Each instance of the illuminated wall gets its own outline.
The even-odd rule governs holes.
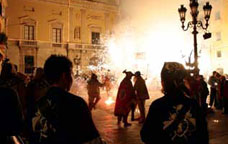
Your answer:
[[[81,61],[80,65],[80,69],[86,68],[89,62],[88,61],[97,51],[91,46],[92,40],[92,32],[98,32],[101,38],[111,34],[112,30],[118,19],[119,11],[115,0],[108,1],[102,0],[100,1],[96,0],[8,0],[8,6],[6,10],[7,24],[6,31],[9,38],[9,43],[8,56],[12,62],[18,65],[21,72],[25,71],[26,63],[32,62],[34,67],[42,67],[47,57],[51,54],[61,54],[66,55],[73,61],[75,57],[80,57]]]
[[[7,0],[0,0],[1,11],[0,12],[0,32],[4,32],[5,34],[5,29],[6,25],[4,24],[6,24],[5,11],[5,10],[7,6]],[[1,44],[0,45],[0,53],[4,56],[5,56],[6,50],[6,49],[5,45]],[[1,61],[0,63],[1,65]]]
[[[228,47],[228,27],[227,29],[228,21],[228,1],[226,0],[211,0],[210,3],[211,3],[213,7],[210,22],[210,30],[212,33],[212,37],[209,42],[210,42],[209,48],[210,52],[211,60],[212,70],[217,70],[222,73],[227,74],[228,72]]]

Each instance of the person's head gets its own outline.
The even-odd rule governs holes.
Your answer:
[[[72,75],[71,77],[72,71],[72,63],[67,57],[59,55],[51,55],[46,61],[44,65],[44,73],[46,77],[50,84],[54,84],[57,85],[62,88],[68,91],[70,90],[72,83]]]
[[[134,76],[139,77],[141,76],[141,72],[140,71],[136,71],[134,75]]]
[[[9,62],[5,62],[4,64],[3,62],[1,73],[1,77],[4,79],[6,79],[12,76],[13,74],[13,68],[14,70],[13,66],[14,68],[13,64],[12,64]]]
[[[38,69],[37,67],[35,74],[34,79],[41,79],[44,75],[44,69],[39,67]]]
[[[161,71],[161,78],[163,90],[164,93],[173,93],[180,89],[185,83],[184,80],[186,78],[187,74],[187,72],[182,64],[175,62],[165,62]]]
[[[213,76],[216,76],[217,74],[217,72],[215,71],[213,71]]]
[[[97,75],[93,73],[91,75],[91,79],[97,79]]]
[[[131,79],[134,74],[130,71],[123,70],[125,71],[122,72],[126,74],[125,78],[127,79]]]

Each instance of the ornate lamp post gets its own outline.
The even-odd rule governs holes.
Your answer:
[[[197,0],[190,0],[190,7],[191,11],[190,13],[192,17],[192,21],[189,21],[187,25],[187,27],[185,27],[185,18],[187,9],[182,4],[181,6],[178,10],[180,16],[180,20],[182,24],[182,28],[185,32],[186,31],[190,28],[194,28],[193,29],[192,33],[194,37],[194,61],[195,62],[187,64],[191,67],[194,67],[194,74],[198,75],[199,73],[198,62],[198,58],[197,41],[197,35],[198,33],[197,28],[201,28],[206,31],[209,25],[208,21],[209,21],[211,13],[212,7],[209,3],[210,2],[206,2],[206,3],[203,8],[204,12],[204,17],[206,22],[204,26],[201,20],[200,22],[197,18],[199,13],[198,8],[199,4]],[[205,40],[206,39],[211,37],[211,33],[207,33],[207,31],[204,35]]]

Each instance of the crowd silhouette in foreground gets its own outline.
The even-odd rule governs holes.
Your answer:
[[[46,61],[43,68],[37,68],[34,78],[29,79],[23,74],[17,72],[17,67],[7,59],[2,59],[2,68],[0,78],[0,112],[1,116],[0,123],[0,144],[21,144],[25,143],[34,144],[104,144],[106,143],[101,137],[92,119],[91,112],[94,109],[101,98],[100,93],[100,88],[105,87],[110,91],[110,78],[106,78],[104,82],[99,82],[97,75],[93,72],[90,78],[87,82],[88,104],[80,97],[69,92],[73,82],[72,71],[73,66],[71,61],[67,57],[59,55],[51,55]],[[134,73],[126,70],[122,72],[126,75],[119,85],[115,103],[114,114],[117,118],[117,123],[120,127],[123,121],[123,127],[128,127],[132,125],[128,120],[129,113],[131,112],[131,121],[137,120],[143,126],[140,132],[142,141],[147,144],[157,143],[174,144],[208,144],[208,136],[207,123],[205,118],[207,113],[214,112],[213,107],[217,109],[223,110],[224,114],[228,114],[228,82],[224,76],[214,71],[208,82],[210,86],[210,101],[208,106],[207,101],[209,93],[207,84],[202,75],[197,75],[193,76],[180,64],[176,62],[165,62],[161,72],[161,83],[164,96],[152,102],[147,115],[145,109],[145,102],[150,96],[145,82],[140,71]],[[135,119],[134,112],[137,106],[141,116]]]

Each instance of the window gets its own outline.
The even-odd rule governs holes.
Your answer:
[[[33,73],[34,65],[34,56],[26,56],[24,57],[25,65],[25,73],[29,74]]]
[[[222,54],[220,50],[218,51],[217,52],[217,58],[221,58],[222,56]]]
[[[216,32],[216,41],[220,41],[221,39],[221,32]]]
[[[34,40],[34,25],[24,25],[24,39],[29,40]]]
[[[215,20],[220,20],[221,19],[220,15],[220,11],[219,11],[215,13]]]
[[[100,42],[100,33],[96,32],[92,32],[92,44],[99,44]]]
[[[74,31],[74,39],[80,39],[81,37],[81,31],[80,27],[76,27]]]
[[[62,41],[62,29],[60,28],[53,28],[52,31],[52,41],[55,43],[61,43]]]

